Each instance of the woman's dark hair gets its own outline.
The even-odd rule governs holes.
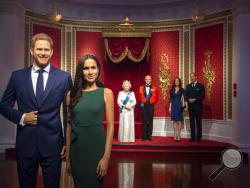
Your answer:
[[[174,79],[171,89],[174,90],[176,85],[175,84],[175,80],[178,79],[179,81],[179,88],[182,88],[182,83],[180,78],[178,77]]]
[[[83,56],[79,59],[76,69],[76,72],[73,87],[71,88],[70,99],[71,97],[70,106],[71,112],[74,107],[75,107],[79,100],[79,99],[82,95],[82,89],[84,89],[85,88],[87,84],[86,80],[84,80],[83,71],[84,65],[86,60],[89,59],[93,59],[96,63],[98,70],[98,76],[96,81],[96,85],[99,87],[104,87],[103,83],[100,80],[100,63],[98,59],[93,55],[89,54],[87,54]]]

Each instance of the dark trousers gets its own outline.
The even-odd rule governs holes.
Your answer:
[[[191,139],[196,140],[194,139],[201,140],[202,136],[202,111],[200,110],[193,109],[189,110],[190,125],[191,131]],[[197,130],[197,137],[195,133],[196,132],[196,128]]]
[[[142,116],[143,126],[142,124],[143,130],[143,137],[144,141],[146,139],[151,139],[152,135],[153,127],[153,122],[154,110],[154,106],[153,104],[145,103],[143,107],[142,108]]]
[[[20,188],[36,188],[36,182],[38,171],[39,165],[40,165],[42,169],[44,186],[46,188],[60,188],[61,163],[60,153],[58,156],[44,157],[43,158],[38,150],[37,150],[32,157],[25,158],[23,157],[17,157],[17,169],[18,171]]]

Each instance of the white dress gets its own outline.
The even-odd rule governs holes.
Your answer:
[[[122,188],[133,188],[134,186],[134,176],[135,172],[134,172],[135,167],[135,163],[131,162],[119,162],[118,167],[119,186],[117,187]]]
[[[120,109],[119,124],[118,140],[121,142],[134,142],[135,140],[134,121],[134,107],[130,110],[126,109],[123,104],[123,102],[126,98],[128,94],[123,91],[120,91],[118,97],[117,102],[119,107],[123,109],[121,111]],[[135,92],[129,92],[129,99],[126,105],[124,105],[131,109],[131,106],[135,106],[136,104],[136,99],[134,93]]]

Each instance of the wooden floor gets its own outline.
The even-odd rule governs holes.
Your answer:
[[[197,188],[223,188],[250,188],[250,166],[246,161],[239,169],[232,171],[225,169],[219,177],[215,181],[211,182],[208,177],[220,164],[220,156],[212,154],[184,154],[162,153],[113,153],[111,159],[108,174],[105,179],[105,188]],[[18,182],[15,159],[5,159],[3,155],[0,158],[0,188],[18,188]],[[61,181],[61,188],[73,188],[73,184],[72,180],[65,172],[65,163],[63,163]],[[42,184],[42,174],[39,172],[37,188],[43,187]]]

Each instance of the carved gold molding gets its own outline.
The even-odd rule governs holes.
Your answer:
[[[168,88],[170,85],[170,70],[167,64],[168,62],[168,55],[164,53],[163,55],[162,53],[160,60],[161,64],[160,65],[158,79],[159,77],[159,83],[160,81],[159,87],[161,88],[161,92],[163,100],[166,100],[167,92]]]
[[[211,63],[210,62],[212,53],[211,50],[208,50],[204,53],[205,57],[203,69],[203,77],[205,81],[206,95],[209,100],[210,100],[212,92],[212,88],[215,82],[215,80],[216,76],[214,71],[211,66]]]
[[[105,49],[105,51],[109,58],[113,63],[119,63],[125,59],[127,57],[132,61],[135,63],[137,63],[141,62],[149,51],[149,39],[146,39],[145,45],[142,52],[140,56],[135,58],[132,54],[130,50],[129,50],[127,46],[126,46],[124,50],[119,57],[115,57],[113,56],[111,51],[110,51],[107,39],[104,39]]]
[[[179,20],[158,20],[147,22],[133,22],[137,27],[142,28],[149,27],[150,29],[161,28],[166,28],[170,26],[184,25],[189,24],[194,24],[194,22],[190,19],[183,19]],[[89,20],[85,20],[71,19],[63,18],[60,24],[67,24],[71,25],[84,27],[99,28],[115,28],[113,27],[119,24],[119,22],[117,22],[99,21]],[[227,16],[232,14],[232,13],[231,9],[219,12],[207,15],[205,21],[207,21],[211,19],[218,19],[216,18]],[[29,11],[27,10],[25,14],[27,15],[25,16],[31,16],[31,17],[43,20],[47,20],[49,22],[47,15],[35,12]]]
[[[107,28],[103,28],[102,31],[103,32],[102,34],[104,38],[115,37],[144,37],[148,38],[151,37],[151,29],[149,28],[141,28],[134,26],[133,27],[129,26],[120,26],[118,27],[114,25],[114,26],[109,27]]]

